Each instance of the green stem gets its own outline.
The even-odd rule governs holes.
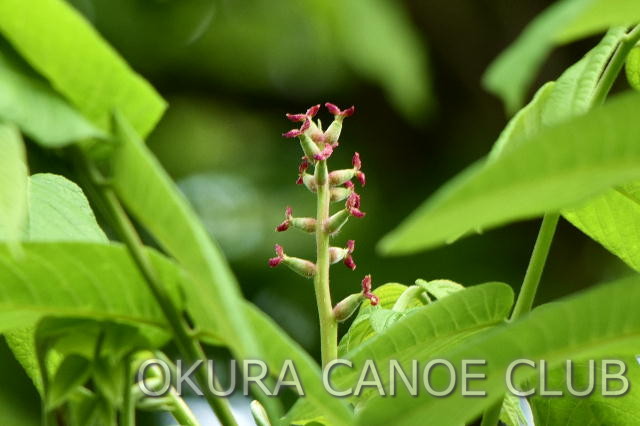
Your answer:
[[[534,248],[521,290],[510,320],[515,320],[531,310],[549,250],[559,219],[559,213],[548,213],[544,217]],[[640,25],[638,25],[624,37],[604,71],[596,87],[591,103],[591,107],[603,104],[625,63],[627,56],[640,39]],[[502,399],[483,413],[482,426],[492,426],[497,424],[502,404]]]
[[[640,39],[640,24],[627,34],[621,42],[603,73],[602,76],[597,85],[594,96],[592,100],[592,106],[601,105],[605,100],[614,83],[621,71],[625,63],[627,56]]]
[[[203,366],[207,364],[206,357],[198,341],[191,338],[190,329],[185,319],[168,295],[159,279],[136,230],[115,193],[109,186],[102,185],[99,178],[96,184],[98,194],[109,211],[109,215],[114,227],[127,247],[131,255],[148,285],[150,290],[158,303],[172,331],[179,350],[187,363],[194,363],[198,360],[202,360]],[[227,400],[216,396],[208,385],[208,378],[206,369],[202,367],[196,370],[196,378],[207,401],[222,424],[232,426],[237,425]],[[88,174],[95,180],[99,173],[93,164],[86,160],[85,164]],[[215,375],[212,379],[214,387],[221,388]]]
[[[200,426],[192,411],[186,403],[177,393],[175,389],[172,386],[169,391],[169,396],[172,402],[173,409],[171,411],[172,415],[180,426]]]
[[[511,316],[511,320],[515,320],[531,310],[537,291],[544,267],[560,216],[558,213],[547,213],[544,217],[539,231],[529,263],[521,289]],[[483,415],[481,426],[495,426],[498,422],[503,400],[501,399],[488,408]]]
[[[121,426],[135,426],[135,405],[132,394],[132,368],[130,356],[127,356],[124,361],[124,379],[123,402],[121,414]]]
[[[540,228],[520,292],[510,319],[515,320],[531,310],[546,261],[559,219],[559,213],[547,213],[544,217]]]
[[[324,225],[329,216],[330,208],[330,186],[327,178],[328,172],[326,161],[319,161],[316,166],[317,196],[317,209],[316,246],[317,250],[316,271],[314,278],[314,286],[319,317],[321,338],[321,354],[323,367],[332,360],[337,359],[337,322],[334,317],[330,291],[329,273],[330,265],[330,235],[325,229]]]

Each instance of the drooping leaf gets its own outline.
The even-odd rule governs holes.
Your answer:
[[[635,136],[640,130],[640,122],[634,119],[634,112],[640,105],[640,96],[636,94],[623,94],[584,116],[573,118],[557,126],[544,129],[496,159],[480,162],[470,167],[446,185],[396,229],[382,240],[380,246],[383,252],[390,254],[408,253],[438,245],[474,229],[487,229],[515,220],[535,217],[544,213],[576,206],[614,186],[640,178],[640,147]]]
[[[634,0],[590,0],[586,5],[556,36],[556,41],[564,43],[579,39],[603,31],[612,26],[625,25],[625,26],[640,23],[640,3]]]
[[[505,104],[507,112],[511,114],[518,110],[524,102],[526,93],[540,66],[554,46],[554,35],[583,9],[588,0],[563,0],[555,3],[542,13],[532,22],[526,28],[516,41],[491,64],[483,78],[483,85],[491,92],[501,97]]]
[[[188,300],[188,308],[197,326],[218,330],[222,337],[241,358],[250,358],[260,353],[255,344],[255,333],[246,326],[246,321],[242,314],[242,300],[238,284],[216,243],[212,240],[182,194],[177,189],[175,185],[125,119],[119,113],[114,121],[118,143],[113,162],[114,176],[113,185],[118,195],[131,213],[184,268],[193,278],[184,289]]]
[[[141,135],[146,136],[153,128],[161,116],[166,106],[162,99],[147,82],[134,72],[75,9],[63,0],[31,0],[27,8],[22,0],[3,0],[0,4],[0,32],[28,62],[33,68],[47,79],[53,87],[75,105],[83,115],[103,130],[107,130],[113,109],[119,109]]]
[[[353,368],[337,367],[331,374],[331,386],[337,390],[344,390],[353,387],[357,381],[362,367],[367,360],[375,360],[378,372],[388,394],[390,361],[397,360],[405,371],[409,373],[412,360],[416,360],[420,363],[438,357],[445,351],[476,334],[487,330],[504,321],[510,311],[513,301],[513,292],[509,286],[497,282],[470,287],[431,304],[413,310],[382,333],[366,341],[343,357],[353,362]],[[311,419],[318,419],[323,413],[313,409],[304,402],[299,401],[287,415],[287,419],[296,423],[305,423]],[[362,404],[375,396],[369,392],[354,401]],[[397,410],[396,415],[396,421],[403,417]],[[370,404],[375,405],[379,403],[380,397]]]
[[[7,240],[15,247],[23,231],[27,213],[27,190],[28,174],[24,144],[17,129],[14,126],[0,122],[0,240]]]
[[[9,52],[4,49],[5,45],[0,42],[0,118],[16,124],[24,133],[36,141],[46,146],[53,147],[59,147],[79,140],[105,136],[101,132],[71,106],[44,81]]]
[[[487,375],[484,380],[474,383],[474,390],[485,390],[488,396],[480,398],[469,398],[456,391],[446,398],[417,398],[402,394],[392,399],[376,399],[375,404],[368,404],[358,418],[358,424],[369,425],[397,424],[403,425],[437,424],[442,426],[463,424],[476,418],[483,410],[499,401],[507,390],[505,380],[507,367],[514,361],[520,359],[545,360],[550,368],[560,365],[569,359],[582,359],[615,355],[634,355],[640,342],[640,311],[636,307],[640,301],[640,277],[630,277],[613,283],[602,285],[562,301],[544,306],[515,322],[499,326],[438,355],[452,363],[459,378],[462,360],[475,359],[486,360],[486,367],[481,372]],[[433,369],[431,373],[431,386],[435,389],[444,389],[450,380],[449,372],[444,369]],[[537,371],[531,368],[522,368],[515,371],[513,383],[518,387],[536,375]]]

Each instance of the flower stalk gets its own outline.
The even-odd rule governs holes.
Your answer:
[[[297,128],[284,133],[284,137],[298,139],[304,155],[298,168],[297,184],[303,185],[316,196],[316,218],[294,218],[292,209],[287,207],[284,221],[276,227],[276,231],[282,232],[294,227],[315,235],[316,245],[316,258],[315,262],[286,255],[282,247],[276,244],[276,257],[269,259],[269,265],[273,267],[284,264],[294,271],[308,278],[313,278],[320,325],[322,364],[324,366],[337,357],[338,322],[344,321],[354,313],[364,299],[369,299],[373,305],[377,304],[377,298],[371,291],[371,279],[368,275],[362,282],[363,292],[352,295],[334,307],[331,299],[330,276],[330,266],[341,261],[351,270],[357,269],[352,255],[355,248],[355,241],[349,240],[344,248],[331,246],[331,238],[336,236],[351,217],[361,218],[366,214],[360,210],[360,196],[356,193],[352,179],[356,179],[363,187],[366,182],[359,153],[354,153],[352,161],[352,168],[330,171],[328,165],[328,160],[338,146],[344,120],[355,112],[354,106],[343,110],[330,103],[326,103],[325,107],[335,118],[324,133],[318,120],[317,124],[313,119],[320,109],[320,105],[311,106],[304,114],[286,114],[290,121],[302,124]],[[332,215],[330,204],[345,201],[345,207]]]

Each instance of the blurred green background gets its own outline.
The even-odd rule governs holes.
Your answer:
[[[411,284],[416,279],[448,278],[466,285],[498,280],[519,287],[540,222],[523,222],[459,241],[449,246],[407,257],[383,258],[376,253],[375,244],[446,180],[487,152],[507,121],[500,101],[482,89],[479,80],[488,65],[550,1],[474,0],[350,0],[342,2],[321,0],[71,0],[107,40],[169,101],[170,109],[147,142],[195,206],[212,235],[222,244],[247,298],[271,315],[287,332],[316,357],[320,356],[312,284],[283,268],[269,269],[266,263],[278,241],[290,255],[313,258],[313,238],[293,230],[279,235],[273,229],[282,219],[285,206],[291,205],[297,215],[312,214],[315,200],[303,187],[294,185],[300,151],[296,143],[279,135],[293,126],[284,118],[284,112],[301,112],[313,104],[330,101],[344,107],[355,104],[358,113],[346,121],[340,147],[330,161],[331,168],[349,167],[353,151],[361,153],[369,184],[361,192],[366,218],[351,221],[336,239],[336,246],[355,238],[358,270],[354,273],[339,265],[333,268],[332,289],[335,301],[358,290],[363,275],[371,273],[377,286],[389,281]],[[537,302],[549,301],[595,283],[627,273],[625,265],[565,222],[559,228]],[[554,52],[535,85],[555,78],[592,46],[594,39],[568,45]],[[32,169],[51,168],[51,159],[38,152],[32,154]],[[0,347],[4,365],[15,364]]]
[[[550,1],[514,2],[510,0],[432,0],[428,1],[354,0],[339,2],[318,0],[73,0],[74,4],[139,73],[144,74],[169,102],[171,108],[147,142],[191,201],[227,255],[248,299],[260,306],[316,357],[319,353],[313,285],[284,268],[269,269],[266,262],[278,241],[290,255],[314,258],[313,238],[294,231],[279,234],[273,231],[289,204],[297,215],[314,214],[314,197],[295,182],[300,151],[298,144],[279,135],[293,126],[284,117],[285,112],[301,112],[313,104],[329,101],[345,107],[355,103],[358,113],[346,121],[339,149],[329,162],[332,168],[348,167],[353,151],[360,152],[369,183],[361,192],[366,218],[351,221],[335,241],[337,246],[352,238],[357,241],[355,273],[338,264],[333,268],[332,285],[335,300],[358,290],[361,277],[370,272],[376,285],[392,281],[410,284],[417,278],[449,278],[466,285],[496,280],[519,287],[537,231],[538,221],[516,224],[457,242],[447,247],[407,257],[381,258],[375,251],[376,242],[450,177],[487,152],[507,121],[500,101],[482,89],[479,79],[488,65]],[[599,281],[626,273],[624,265],[565,222],[559,229],[538,302],[562,296]],[[536,85],[553,78],[587,51],[594,39],[557,50],[546,64]]]

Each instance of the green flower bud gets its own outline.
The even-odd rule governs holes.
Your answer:
[[[342,209],[327,219],[324,225],[325,231],[331,234],[337,233],[348,220],[350,215],[348,209]]]
[[[343,322],[350,318],[357,310],[361,304],[364,299],[363,293],[357,293],[350,295],[341,301],[334,307],[333,312],[334,317],[337,322]]]

